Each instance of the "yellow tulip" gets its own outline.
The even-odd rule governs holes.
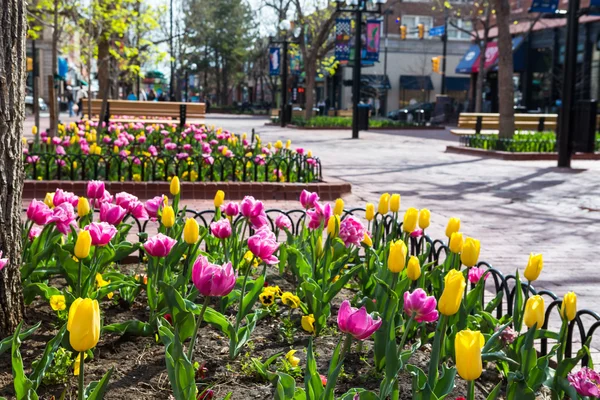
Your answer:
[[[51,308],[55,311],[61,311],[66,309],[66,303],[65,296],[61,295],[52,295],[50,298],[50,304]]]
[[[375,205],[371,203],[367,203],[366,206],[366,219],[369,221],[373,220],[375,213],[374,206]]]
[[[323,253],[323,247],[322,240],[322,236],[320,236],[317,238],[316,247],[316,252],[318,257],[320,257]]]
[[[288,149],[290,149],[291,145],[291,140],[288,139],[286,142],[285,148]]]
[[[175,223],[175,215],[172,206],[164,206],[162,210],[162,216],[161,221],[164,226],[168,228],[172,227]]]
[[[78,201],[77,209],[78,215],[79,217],[83,217],[89,214],[90,212],[90,205],[88,201],[85,197],[80,197]]]
[[[363,238],[362,243],[369,247],[372,247],[373,245],[371,237],[366,233],[365,233]]]
[[[531,253],[524,273],[525,278],[531,282],[537,280],[543,268],[543,258],[542,254],[537,254]]]
[[[461,272],[453,269],[449,271],[445,278],[444,282],[445,284],[443,293],[438,302],[438,309],[443,315],[450,316],[456,314],[460,306],[466,284],[464,276]]]
[[[395,213],[396,213],[399,211],[401,202],[401,196],[398,194],[392,194],[390,198],[390,210]]]
[[[199,237],[199,226],[197,221],[193,218],[188,218],[185,223],[183,232],[184,240],[187,244],[194,244],[198,241]]]
[[[80,361],[80,357],[81,353],[79,353],[76,358],[73,364],[74,370],[73,374],[75,375],[73,376],[79,376],[80,372],[80,366],[81,362]],[[87,353],[84,353],[84,361],[87,357]]]
[[[562,302],[561,309],[561,315],[570,322],[575,318],[577,310],[577,295],[573,292],[568,292],[564,297]]]
[[[453,232],[450,239],[449,247],[452,252],[457,254],[461,252],[463,247],[463,234],[459,232]]]
[[[404,216],[403,225],[402,227],[404,232],[406,232],[410,233],[414,231],[415,231],[417,225],[418,217],[418,213],[419,213],[417,209],[412,207],[407,209]]]
[[[32,134],[35,135],[38,133],[38,129],[37,126],[34,125],[32,128]]]
[[[179,194],[180,192],[180,181],[178,176],[174,176],[171,181],[170,186],[170,191],[173,196],[175,196]]]
[[[410,280],[415,281],[421,276],[421,271],[419,259],[415,256],[411,256],[409,259],[407,270],[407,275]]]
[[[390,248],[388,258],[388,268],[391,272],[396,273],[402,272],[405,267],[406,263],[406,259],[408,251],[406,244],[403,241],[399,240],[397,241],[392,241],[390,244]]]
[[[277,140],[274,145],[275,148],[277,149],[281,149],[283,148],[283,144],[281,140]]]
[[[388,193],[383,193],[380,198],[378,206],[378,210],[379,214],[384,215],[388,213],[389,211],[390,194]]]
[[[335,237],[339,231],[340,219],[341,218],[337,215],[332,215],[329,219],[327,225],[327,232],[329,236],[331,236]]]
[[[464,242],[462,246],[461,259],[462,264],[468,267],[472,267],[476,265],[478,261],[480,250],[480,241],[469,237],[467,237]]]
[[[448,222],[445,233],[448,238],[451,238],[452,234],[453,233],[458,232],[460,228],[460,219],[458,218],[452,217]]]
[[[525,307],[525,311],[523,317],[523,321],[528,328],[532,328],[535,324],[537,329],[539,329],[543,326],[545,319],[545,308],[544,299],[540,295],[536,295],[529,298],[526,303]]]
[[[67,329],[70,333],[70,342],[71,346],[74,350],[79,352],[86,351],[96,346],[100,336],[100,313],[98,301],[87,298],[86,299],[78,298],[72,304],[69,310]]]
[[[307,154],[307,158],[312,158],[313,156],[312,151],[310,150],[308,150],[306,154]]]
[[[296,350],[290,350],[286,355],[285,357],[292,367],[297,367],[300,361],[300,359],[299,358],[294,356],[294,355],[296,352]]]
[[[341,216],[344,210],[344,201],[340,198],[338,198],[335,203],[334,210],[334,214],[338,216]]]
[[[91,245],[92,241],[89,231],[85,230],[81,230],[78,235],[77,238],[74,249],[74,254],[79,260],[87,258],[90,252]]]
[[[46,195],[44,199],[44,203],[49,207],[54,209],[54,205],[53,201],[54,197],[54,193],[46,193]]]
[[[301,325],[304,330],[310,333],[314,333],[316,332],[314,324],[315,323],[315,319],[313,314],[308,314],[310,315],[306,315],[302,316],[301,321]]]
[[[220,190],[218,190],[215,195],[214,200],[214,204],[215,208],[218,208],[224,203],[225,195],[224,191]]]
[[[424,230],[430,226],[430,220],[431,214],[429,210],[425,208],[426,209],[421,209],[419,213],[419,219],[418,223],[420,228]]]
[[[478,331],[473,331],[466,329],[457,333],[455,339],[455,358],[457,370],[459,374],[464,380],[473,381],[479,378],[482,373],[482,358],[481,351],[484,346],[485,342],[484,336]]]

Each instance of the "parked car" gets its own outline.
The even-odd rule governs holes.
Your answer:
[[[33,113],[33,96],[31,95],[26,95],[25,98],[25,103],[26,111],[32,113]],[[38,98],[38,106],[40,111],[47,111],[48,107],[43,98]]]
[[[406,121],[425,122],[430,120],[434,109],[435,105],[434,103],[417,103],[408,106],[388,113],[388,118],[393,120],[400,121]]]

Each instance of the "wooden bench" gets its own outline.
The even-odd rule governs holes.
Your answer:
[[[188,119],[201,119],[205,117],[206,111],[205,103],[164,102],[144,101],[112,100],[108,100],[106,115],[102,119],[100,116],[102,105],[102,100],[98,99],[91,99],[91,120],[101,120],[107,123],[117,116],[134,117],[132,118],[117,118],[122,122],[137,122],[160,123],[176,123],[184,125]],[[84,114],[87,114],[88,106],[88,99],[83,99],[83,108]],[[158,117],[158,119],[149,119],[153,117]],[[149,117],[145,119],[139,117]]]
[[[498,134],[500,113],[460,113],[458,123],[458,128],[450,130],[452,134],[459,135],[488,134]],[[515,114],[515,130],[524,133],[533,133],[543,131],[556,131],[558,116],[557,114]]]
[[[340,117],[344,117],[351,118],[353,114],[353,112],[350,108],[350,110],[337,110],[337,116]]]

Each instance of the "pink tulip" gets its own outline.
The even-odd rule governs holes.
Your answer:
[[[509,326],[507,326],[502,332],[500,335],[500,339],[506,344],[508,345],[513,343],[519,335],[519,333],[515,330]],[[495,330],[497,333],[499,327],[496,327]]]
[[[30,241],[32,241],[40,235],[42,231],[42,228],[37,226],[32,226],[28,234],[28,237]]]
[[[115,203],[125,209],[126,211],[131,212],[131,211],[132,206],[136,204],[134,203],[139,202],[139,198],[135,196],[126,192],[120,192],[115,195]]]
[[[248,238],[248,248],[255,256],[262,260],[267,264],[276,264],[279,262],[278,258],[273,255],[279,246],[273,233],[265,227],[261,228],[254,235]]]
[[[8,263],[8,258],[2,258],[3,253],[4,252],[0,251],[0,272]]]
[[[102,203],[100,209],[100,221],[108,223],[112,225],[117,225],[121,223],[127,212],[124,208],[118,205],[114,205],[109,203]]]
[[[130,205],[130,214],[135,218],[139,220],[145,220],[149,219],[149,215],[143,203],[139,201],[136,201],[136,202]]]
[[[148,254],[155,257],[166,257],[170,252],[177,242],[176,240],[169,237],[161,233],[149,239],[144,243],[144,247]]]
[[[60,232],[64,234],[68,234],[71,230],[71,226],[76,227],[75,220],[77,216],[72,205],[69,203],[62,203],[54,208],[52,217],[48,221],[48,223],[56,223],[56,227]]]
[[[434,296],[427,296],[426,292],[422,289],[418,288],[413,293],[405,292],[404,295],[404,312],[410,317],[414,317],[418,323],[425,322],[433,322],[437,320],[439,315],[436,309],[437,302]]]
[[[332,215],[331,205],[327,203],[324,207],[319,203],[317,202],[314,208],[306,211],[306,213],[309,219],[308,227],[311,229],[318,229],[322,223],[326,224],[329,219]]]
[[[233,289],[236,283],[237,276],[230,262],[222,265],[211,264],[206,257],[200,255],[194,263],[192,271],[192,281],[196,287],[203,296],[213,296],[220,297],[228,295]]]
[[[162,194],[161,196],[157,196],[151,199],[146,201],[145,206],[149,216],[153,218],[157,218],[157,213],[160,208],[164,203],[164,197]]]
[[[600,397],[600,374],[597,372],[587,367],[583,367],[582,369],[577,372],[568,374],[568,380],[572,387],[573,386],[579,395],[584,396],[595,398]]]
[[[113,196],[108,192],[110,191],[105,190],[101,198],[97,199],[96,202],[96,207],[100,207],[102,204],[107,203],[112,203],[113,199]]]
[[[318,200],[319,202],[319,197],[317,193],[315,192],[312,193],[305,190],[303,190],[300,195],[299,199],[301,204],[303,208],[308,209],[316,207]]]
[[[470,267],[468,274],[468,281],[474,284],[478,283],[481,278],[487,279],[488,274],[485,273],[486,271],[484,267],[472,267],[471,269]]]
[[[88,182],[87,191],[87,197],[91,199],[100,199],[104,195],[105,189],[105,183],[102,181],[98,181],[92,180]]]
[[[350,306],[350,301],[346,300],[341,305],[338,314],[337,320],[340,331],[344,333],[351,334],[356,340],[364,340],[371,336],[382,324],[382,319],[380,318],[374,320],[372,316],[368,314],[364,306],[359,309]]]
[[[262,202],[256,200],[251,196],[245,196],[241,203],[241,212],[243,216],[247,218],[254,229],[258,229],[268,224],[268,220],[264,211],[264,206]]]
[[[64,155],[67,153],[62,145],[57,145],[55,149],[57,155]]]
[[[62,189],[56,189],[55,196],[54,194],[53,200],[53,204],[56,206],[60,205],[64,203],[70,203],[73,207],[77,207],[79,199],[79,197],[74,194],[75,193],[63,191]]]
[[[302,148],[298,148],[297,147],[296,152],[301,155],[304,154],[304,149]]]
[[[361,222],[354,217],[350,216],[340,222],[339,231],[339,236],[346,246],[346,247],[350,247],[353,243],[356,246],[360,246],[363,239],[364,239],[365,229]]]
[[[230,202],[226,205],[222,205],[221,208],[221,212],[228,216],[233,217],[237,216],[239,214],[239,210],[240,208],[238,203],[234,202]]]
[[[52,210],[42,201],[38,201],[33,199],[27,209],[27,215],[28,219],[39,225],[45,225],[49,220],[53,214]]]
[[[117,230],[114,226],[109,224],[105,222],[93,222],[85,227],[84,230],[87,230],[90,234],[92,241],[92,245],[97,246],[105,246],[116,236]]]
[[[154,145],[150,145],[152,146],[149,146],[148,150],[152,157],[153,156],[157,156],[158,154],[158,152],[155,146]]]
[[[410,233],[410,236],[414,238],[418,238],[422,236],[423,235],[423,231],[422,229],[418,229]]]
[[[275,223],[276,227],[280,229],[288,230],[288,231],[292,229],[292,224],[289,217],[285,214],[281,214],[276,218]]]
[[[221,220],[210,223],[210,228],[211,232],[216,238],[221,239],[225,239],[231,236],[232,230],[230,223],[228,219],[221,219]]]

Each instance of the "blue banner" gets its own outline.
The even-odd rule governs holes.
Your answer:
[[[351,27],[351,20],[347,18],[337,18],[336,21],[336,26],[335,30],[336,34],[335,49],[335,56],[338,61],[344,63],[348,61],[350,57],[350,49]]]
[[[558,0],[533,0],[529,12],[530,13],[536,12],[541,13],[555,13],[558,7]],[[592,0],[592,4],[593,6],[594,0]]]
[[[437,36],[441,36],[444,35],[445,31],[445,28],[442,24],[442,26],[438,26],[430,28],[429,32],[429,36],[433,37]]]
[[[278,47],[269,47],[269,72],[271,76],[276,76],[280,75],[281,69],[281,49]]]

